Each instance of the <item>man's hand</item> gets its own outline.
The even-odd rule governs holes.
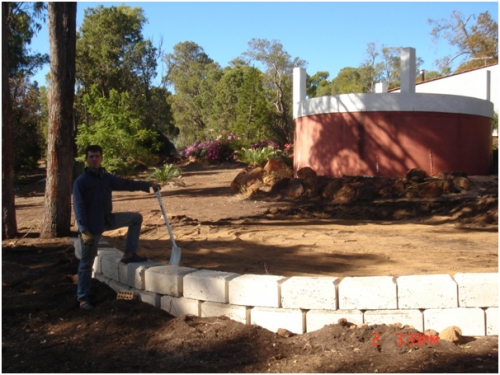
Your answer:
[[[154,193],[155,193],[161,190],[161,185],[151,182],[150,185],[151,189],[152,188]]]
[[[94,238],[92,234],[88,231],[84,231],[81,233],[83,242],[85,245],[92,246],[94,243]]]

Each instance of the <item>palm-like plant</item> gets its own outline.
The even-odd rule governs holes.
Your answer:
[[[168,181],[176,177],[181,175],[181,169],[177,167],[173,166],[173,164],[166,164],[161,168],[157,168],[155,167],[153,172],[149,175],[149,179],[157,181],[159,184],[163,185]]]
[[[247,164],[251,167],[254,167],[260,165],[264,162],[270,159],[275,158],[279,158],[279,154],[280,150],[275,148],[271,146],[267,146],[267,147],[255,149],[246,149],[242,148],[242,150],[235,152],[235,158],[240,162]]]

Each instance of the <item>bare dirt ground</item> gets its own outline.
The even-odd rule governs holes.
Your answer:
[[[223,318],[172,317],[166,312],[140,302],[117,300],[114,291],[94,280],[91,293],[95,309],[90,312],[79,311],[75,300],[76,288],[72,279],[78,264],[69,238],[41,240],[38,233],[43,207],[43,176],[41,171],[20,181],[16,202],[19,237],[2,243],[2,371],[8,372],[392,372],[498,372],[498,337],[465,337],[458,345],[440,340],[438,345],[397,345],[397,334],[416,333],[413,328],[381,325],[355,327],[349,324],[336,324],[308,334],[285,337],[256,326],[248,326]],[[182,186],[168,186],[163,189],[162,196],[178,246],[182,248],[182,266],[234,272],[290,276],[301,275],[365,276],[374,275],[454,274],[460,272],[498,272],[498,176],[470,176],[471,190],[432,199],[412,198],[340,203],[322,199],[293,199],[257,195],[250,199],[230,192],[229,185],[243,166],[234,164],[212,166],[191,164],[183,167]],[[114,193],[114,211],[140,211],[144,218],[140,253],[167,265],[172,246],[155,195],[141,192]],[[105,239],[118,248],[123,249],[125,229],[105,233]],[[378,347],[372,341],[375,333],[381,334]]]

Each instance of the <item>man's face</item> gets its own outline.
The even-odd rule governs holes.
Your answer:
[[[90,168],[96,169],[100,168],[102,161],[102,156],[100,152],[95,152],[89,151],[87,155],[86,160],[87,163]]]

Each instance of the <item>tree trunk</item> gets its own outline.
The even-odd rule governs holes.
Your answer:
[[[48,2],[48,23],[50,42],[50,85],[48,95],[49,115],[47,161],[47,173],[43,219],[40,237],[49,238],[66,236],[70,235],[71,219],[71,203],[73,152],[72,140],[73,136],[73,112],[75,77],[76,25],[76,18],[77,2]]]
[[[17,233],[17,226],[15,208],[14,177],[14,172],[13,168],[14,160],[14,154],[12,136],[12,110],[10,96],[8,59],[8,40],[9,36],[8,19],[10,7],[8,2],[2,2],[2,239],[13,238]]]

